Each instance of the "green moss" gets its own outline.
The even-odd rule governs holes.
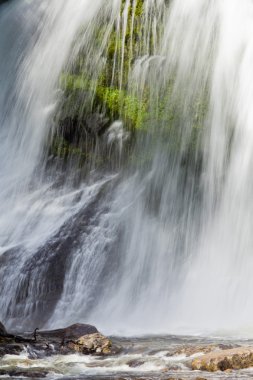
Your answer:
[[[141,128],[143,122],[148,115],[147,110],[147,103],[141,101],[136,97],[132,95],[127,93],[126,91],[113,88],[106,88],[97,86],[96,94],[99,98],[106,106],[110,113],[111,117],[115,116],[121,119],[126,122],[126,126],[137,129]]]
[[[143,121],[148,117],[147,102],[141,101],[136,97],[130,94],[126,91],[115,88],[102,86],[90,81],[90,82],[82,76],[67,74],[66,73],[61,76],[61,83],[68,92],[73,94],[75,90],[82,90],[84,93],[94,88],[93,103],[101,107],[105,108],[107,114],[111,120],[121,118],[129,129],[141,128]],[[75,101],[73,98],[70,105],[67,108],[73,109]]]
[[[85,91],[89,89],[89,81],[83,76],[76,75],[72,75],[67,73],[63,73],[60,78],[60,86],[65,90],[63,91],[72,92],[79,89],[81,90],[85,90]]]
[[[128,83],[129,71],[132,66],[134,60],[139,54],[141,47],[140,41],[142,36],[144,0],[131,0],[129,5],[125,39],[122,38],[122,34],[117,28],[117,22],[110,31],[106,21],[106,15],[103,23],[103,10],[101,10],[101,23],[92,25],[93,30],[91,34],[92,45],[88,53],[85,49],[81,51],[74,65],[60,76],[60,85],[66,95],[67,100],[64,105],[65,110],[64,115],[78,113],[78,117],[82,118],[86,114],[97,109],[103,110],[111,120],[118,118],[122,119],[125,123],[126,127],[133,130],[141,128],[143,121],[147,119],[147,100],[140,100],[128,90]],[[76,106],[77,100],[75,101],[77,91],[91,94],[89,100],[84,101],[77,113]],[[90,65],[87,55],[97,57],[101,55],[100,63],[104,60],[98,75],[94,74],[94,67],[98,68],[96,64]],[[121,11],[123,15],[125,9],[126,1],[122,0]],[[104,39],[106,34],[107,36],[109,30],[109,39],[104,46]],[[101,52],[101,45],[105,50]]]

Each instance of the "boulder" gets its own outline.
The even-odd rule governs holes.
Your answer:
[[[102,354],[100,355],[110,354],[112,351],[112,344],[110,340],[106,337],[99,333],[93,333],[95,334],[91,334],[83,336],[77,340],[68,342],[67,344],[70,349],[83,354]]]
[[[239,347],[231,349],[220,351],[212,352],[196,358],[191,362],[191,366],[193,370],[199,370],[212,372],[219,371],[235,370],[248,368],[253,366],[253,347]]]
[[[88,335],[98,333],[98,330],[94,326],[86,324],[82,324],[78,323],[65,328],[54,330],[44,331],[40,331],[37,333],[39,337],[47,338],[51,341],[55,341],[60,340],[64,342],[70,340],[77,340],[82,337]]]

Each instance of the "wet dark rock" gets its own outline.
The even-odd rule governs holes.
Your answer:
[[[15,336],[7,333],[7,332],[3,324],[0,321],[0,358],[7,354],[12,355],[19,355],[22,350],[23,350],[23,346],[18,344],[16,344]]]
[[[76,117],[72,118],[73,117],[67,117],[65,118],[59,122],[60,132],[64,139],[69,143],[74,143],[80,133],[80,128],[78,120]]]
[[[7,332],[3,324],[0,322],[0,336],[6,336],[7,334]]]
[[[0,342],[0,358],[6,355],[19,355],[23,350],[23,346],[18,344],[12,343],[14,344],[8,343],[6,343]]]
[[[44,371],[37,371],[34,369],[30,370],[12,369],[13,370],[5,369],[0,369],[0,376],[6,376],[13,377],[18,378],[16,377],[25,378],[30,378],[34,379],[37,378],[39,379],[47,377],[48,373]]]
[[[84,354],[95,354],[104,355],[112,353],[112,343],[108,338],[99,333],[95,326],[84,324],[75,324],[66,328],[44,331],[39,331],[35,330],[33,334],[24,334],[24,336],[8,335],[0,337],[0,357],[1,357],[7,354],[18,355],[25,349],[27,352],[30,359],[36,359],[59,354],[63,355],[78,352]]]
[[[37,252],[23,264],[22,274],[24,280],[18,284],[15,293],[16,297],[12,317],[18,319],[20,325],[27,329],[33,329],[41,325],[45,324],[55,310],[55,306],[61,297],[64,287],[64,278],[63,273],[66,273],[68,262],[81,244],[81,238],[86,231],[89,231],[91,220],[93,221],[106,207],[103,196],[105,192],[106,184],[91,202],[86,205],[61,227],[47,244],[39,248]],[[18,313],[18,310],[24,310],[27,303],[34,305],[29,311],[29,315],[22,318]],[[31,291],[31,284],[35,284],[39,281],[42,284]],[[89,310],[93,306],[88,304],[84,306]],[[93,292],[96,293],[95,287]]]
[[[109,125],[109,118],[108,118],[103,114],[97,112],[92,114],[91,114],[87,117],[86,122],[86,126],[89,132],[90,131],[92,133],[99,134],[103,133],[107,128]]]
[[[82,337],[86,335],[98,333],[98,330],[94,326],[87,324],[74,324],[70,326],[69,327],[60,329],[45,331],[38,331],[37,335],[40,337],[47,338],[52,341],[53,340],[57,341],[59,340],[64,343],[64,341],[69,340],[77,340]]]
[[[83,244],[83,236],[90,233],[90,226],[99,223],[99,219],[104,212],[107,212],[109,197],[113,196],[112,188],[115,184],[115,180],[113,179],[106,183],[94,197],[69,219],[63,225],[46,244],[39,248],[37,252],[23,264],[22,275],[23,281],[18,282],[18,285],[14,284],[15,290],[15,308],[11,309],[12,317],[24,329],[32,330],[43,325],[48,321],[55,309],[55,306],[61,297],[64,287],[64,274],[68,269],[68,263],[74,258],[72,257]],[[84,305],[83,313],[87,312],[92,309],[95,296],[99,292],[104,280],[104,273],[101,273],[97,286],[89,290],[89,298],[91,300]],[[27,303],[32,306],[29,309],[29,315],[19,313],[19,310],[25,311]],[[15,254],[18,260],[22,251],[17,251]],[[39,282],[41,286],[34,286]],[[82,191],[79,195],[82,196]],[[32,283],[34,285],[31,289]]]
[[[59,130],[60,134],[68,143],[73,144],[77,143],[81,141],[88,141],[89,139],[102,134],[107,130],[110,124],[109,122],[110,120],[105,115],[101,113],[96,112],[90,114],[84,119],[79,120],[77,116],[67,116],[59,121]]]
[[[132,360],[128,362],[127,365],[131,368],[137,368],[144,364],[145,362],[146,361],[136,360]]]

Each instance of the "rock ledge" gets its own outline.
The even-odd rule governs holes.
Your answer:
[[[93,326],[85,324],[75,324],[65,328],[55,330],[43,331],[35,330],[33,334],[13,335],[7,333],[3,325],[0,323],[0,357],[1,357],[7,354],[14,355],[18,355],[26,348],[30,353],[31,358],[35,359],[39,357],[43,357],[58,354],[70,354],[74,352],[87,355],[91,354],[102,355],[112,354],[112,343],[108,338],[104,336]]]

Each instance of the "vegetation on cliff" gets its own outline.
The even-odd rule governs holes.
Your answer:
[[[180,150],[181,138],[182,114],[182,106],[172,94],[174,83],[173,77],[168,81],[162,84],[157,92],[154,75],[159,64],[162,68],[161,59],[158,54],[160,41],[163,34],[163,22],[164,14],[169,6],[169,2],[164,2],[163,7],[153,5],[150,9],[146,0],[123,0],[119,11],[116,17],[105,5],[101,10],[97,20],[89,28],[89,36],[86,30],[81,30],[73,49],[73,62],[65,68],[61,75],[59,83],[63,94],[55,116],[56,132],[54,136],[51,150],[53,154],[66,158],[70,155],[76,157],[81,164],[89,162],[106,164],[112,162],[111,157],[119,157],[119,145],[121,154],[132,151],[133,141],[136,134],[151,134],[159,128],[162,134],[170,135],[169,143],[173,150]],[[203,126],[204,118],[206,114],[206,104],[201,95],[191,110],[193,127],[187,151],[194,151]],[[118,120],[122,122],[123,129],[115,134],[115,138],[109,138],[110,143],[108,147],[108,132],[111,125]],[[126,141],[122,152],[122,138]]]

